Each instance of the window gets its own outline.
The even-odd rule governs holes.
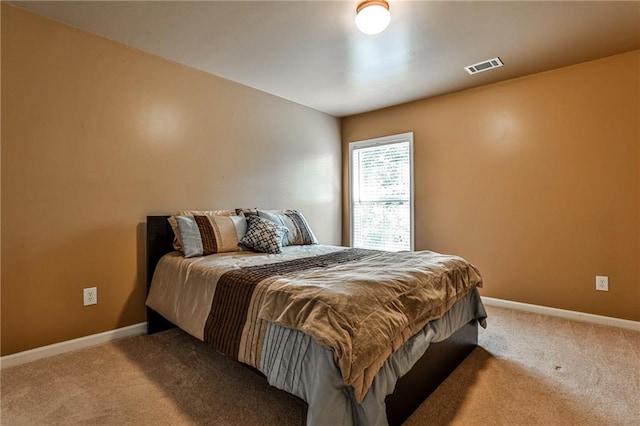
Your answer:
[[[392,251],[413,250],[413,132],[350,143],[349,152],[351,244],[354,247]]]

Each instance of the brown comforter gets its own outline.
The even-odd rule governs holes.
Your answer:
[[[231,270],[223,274],[218,281],[204,332],[204,341],[233,358],[254,366],[259,364],[266,320],[307,333],[321,344],[333,350],[344,380],[353,387],[356,400],[361,403],[372,382],[374,377],[385,361],[399,346],[424,327],[428,321],[439,318],[474,286],[482,287],[482,279],[477,269],[460,257],[426,251],[393,253],[356,249],[350,249],[333,253],[272,264],[253,266]]]

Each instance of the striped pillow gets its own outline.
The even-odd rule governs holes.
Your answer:
[[[205,211],[199,210],[183,210],[177,212],[173,215],[168,218],[168,221],[171,226],[174,233],[174,238],[173,245],[174,249],[179,251],[183,251],[182,239],[176,218],[178,216],[187,216],[185,215],[194,216],[198,215],[211,216],[230,216],[236,214],[234,210],[209,210]]]
[[[282,226],[286,227],[288,231],[286,235],[283,239],[283,246],[294,245],[304,245],[317,244],[318,242],[302,213],[295,210],[258,210],[258,216],[264,218]]]
[[[186,258],[213,254],[217,253],[239,251],[238,243],[243,237],[246,230],[246,219],[242,216],[189,215],[175,216],[182,240],[184,257]]]

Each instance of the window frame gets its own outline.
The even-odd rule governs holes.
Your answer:
[[[409,143],[410,181],[410,250],[415,251],[415,243],[414,206],[415,202],[414,191],[414,136],[413,132],[408,132],[397,134],[357,141],[349,142],[348,174],[349,202],[349,218],[350,222],[349,245],[353,248],[354,236],[354,209],[355,201],[353,198],[353,150],[376,146],[387,145],[398,143]]]

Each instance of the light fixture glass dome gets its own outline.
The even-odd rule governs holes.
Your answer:
[[[390,17],[389,6],[387,2],[383,0],[367,0],[360,3],[357,8],[357,14],[355,19],[355,23],[358,29],[364,33],[370,35],[377,34],[383,31],[390,24]]]

